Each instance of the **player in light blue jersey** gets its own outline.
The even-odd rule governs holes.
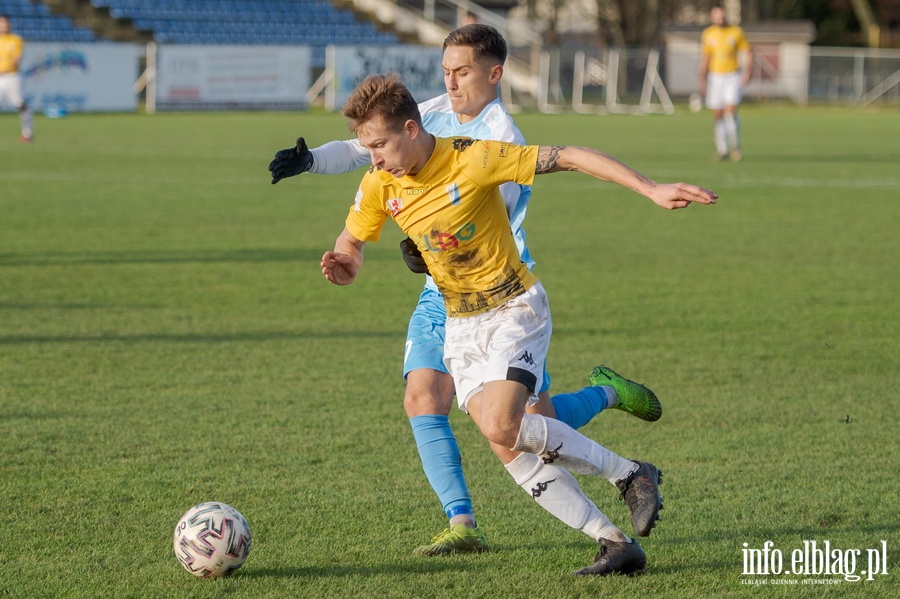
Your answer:
[[[448,419],[455,392],[453,381],[443,361],[446,314],[442,297],[429,276],[409,323],[403,371],[407,382],[404,402],[426,476],[441,502],[450,526],[414,553],[430,556],[461,552],[483,552],[489,547],[477,524],[463,473],[459,448]],[[471,23],[451,32],[444,42],[442,64],[447,93],[418,105],[426,131],[440,137],[466,137],[525,143],[524,137],[497,96],[507,54],[506,42],[493,27]],[[662,408],[653,392],[622,377],[605,366],[597,366],[588,377],[591,385],[575,393],[549,396],[550,378],[545,372],[537,403],[529,411],[558,419],[575,429],[584,425],[604,409],[614,407],[651,422],[660,418]],[[332,141],[310,151],[301,137],[294,148],[279,151],[269,166],[273,184],[286,177],[304,173],[341,174],[371,163],[369,153],[356,140]],[[614,482],[627,500],[638,535],[645,536],[656,522],[659,509],[656,472],[638,472],[639,466],[636,462],[631,472]],[[534,263],[527,248],[523,223],[532,188],[509,183],[501,187],[514,236],[523,260],[531,268]],[[403,243],[403,257],[414,272],[428,273],[413,243]],[[648,512],[630,499],[637,493],[648,496],[647,502],[657,507]],[[640,477],[652,479],[652,489],[638,491]]]

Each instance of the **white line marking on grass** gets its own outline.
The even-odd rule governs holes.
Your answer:
[[[791,177],[770,177],[751,175],[734,176],[721,174],[710,178],[710,183],[703,182],[699,184],[709,184],[714,188],[719,185],[726,185],[730,187],[762,187],[785,188],[839,188],[858,189],[863,188],[900,189],[900,179],[892,178],[879,179],[875,178],[856,178],[850,177],[834,179]],[[654,178],[658,181],[675,179],[684,177],[684,173],[654,171]]]

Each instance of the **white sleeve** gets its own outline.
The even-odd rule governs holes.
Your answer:
[[[370,163],[370,156],[368,152],[355,140],[332,141],[310,150],[313,157],[313,164],[308,172],[316,174],[341,174],[348,173],[362,166]]]

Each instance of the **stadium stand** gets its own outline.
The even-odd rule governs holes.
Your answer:
[[[27,40],[34,41],[63,42],[91,42],[100,41],[91,29],[75,25],[70,17],[62,15],[54,15],[48,6],[42,3],[28,0],[0,0],[0,14],[5,14],[11,19],[13,31]]]
[[[143,39],[152,39],[160,43],[185,44],[250,45],[311,45],[313,52],[313,66],[323,67],[325,62],[325,47],[330,44],[343,45],[394,45],[400,42],[394,33],[379,32],[372,22],[358,19],[352,12],[336,8],[326,0],[91,0],[61,2],[39,2],[32,0],[0,0],[0,14],[6,14],[12,19],[14,31],[27,40],[57,42],[101,42],[110,38],[89,28],[76,25],[72,8],[77,6],[79,15],[91,8],[118,21],[121,26],[132,28]]]
[[[130,20],[135,29],[152,33],[153,39],[160,43],[189,44],[226,44],[312,45],[314,66],[324,66],[325,48],[328,44],[393,45],[399,43],[395,34],[379,32],[371,22],[358,20],[352,12],[335,8],[325,0],[159,0],[152,2],[137,0],[90,0],[93,6],[107,9],[112,17],[122,20]]]

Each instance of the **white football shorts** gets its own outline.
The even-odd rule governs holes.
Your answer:
[[[551,337],[552,325],[547,296],[539,281],[523,294],[507,301],[497,308],[481,314],[447,319],[444,361],[455,382],[458,406],[464,411],[472,396],[481,390],[487,381],[512,380],[523,383],[533,394],[542,387],[545,361]],[[531,402],[536,402],[538,398],[534,394]]]
[[[22,106],[23,102],[23,98],[21,88],[21,81],[19,73],[4,73],[0,75],[0,105],[5,103],[16,109]]]
[[[706,103],[707,108],[714,110],[722,109],[728,106],[736,106],[740,104],[742,99],[742,75],[740,71],[730,73],[708,73]]]

